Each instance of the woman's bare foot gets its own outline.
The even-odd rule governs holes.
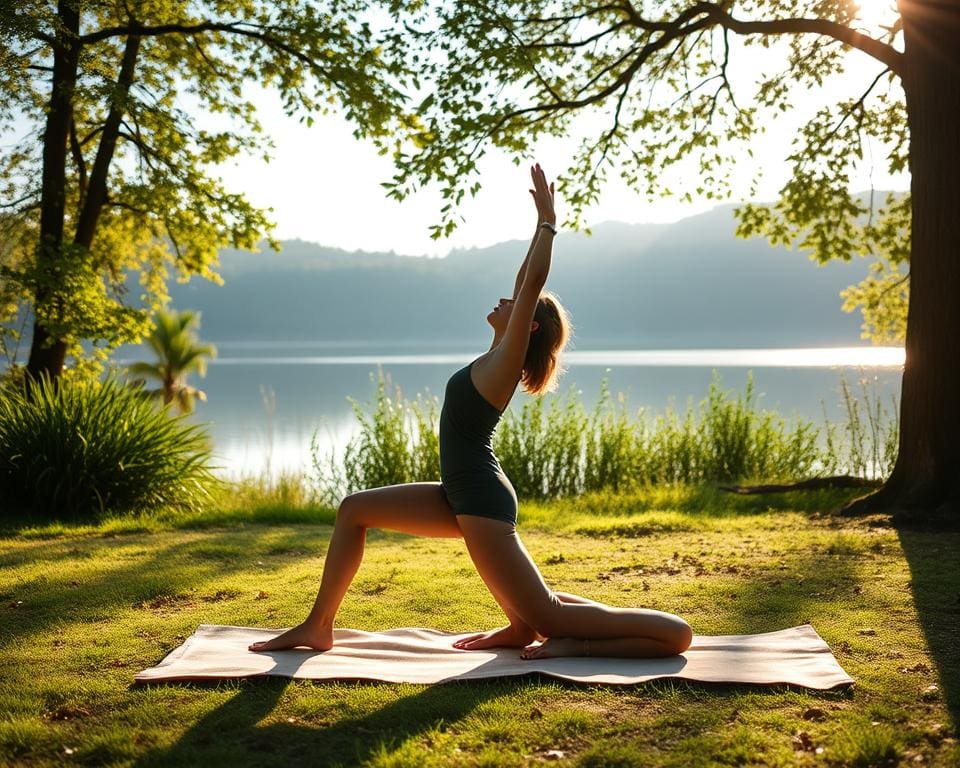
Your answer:
[[[271,639],[253,643],[247,649],[251,651],[259,652],[290,649],[304,647],[319,651],[329,650],[333,645],[333,631],[332,626],[320,627],[313,627],[303,623]]]
[[[463,650],[479,650],[500,647],[512,647],[517,648],[526,646],[530,643],[543,638],[529,627],[521,629],[511,625],[499,629],[466,637],[454,643],[453,647]]]
[[[548,638],[543,643],[526,647],[521,653],[521,658],[527,660],[560,657],[574,657],[587,655],[586,641],[580,639],[564,638]]]

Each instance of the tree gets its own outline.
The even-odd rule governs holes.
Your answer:
[[[158,357],[157,363],[138,362],[128,367],[131,374],[159,380],[161,387],[148,393],[162,399],[165,406],[175,402],[181,412],[192,412],[195,399],[206,401],[206,393],[187,384],[186,377],[195,370],[201,377],[205,376],[207,359],[216,356],[216,348],[209,344],[200,344],[196,334],[200,320],[198,312],[188,311],[158,310],[154,317],[154,327],[147,337],[147,342]]]
[[[354,123],[356,136],[380,139],[405,125],[402,88],[409,75],[399,35],[378,32],[367,18],[370,4],[361,0],[184,0],[128,3],[124,0],[20,0],[0,14],[0,124],[29,127],[26,139],[0,149],[0,198],[3,230],[33,233],[30,247],[0,261],[6,321],[25,302],[34,314],[27,374],[59,378],[68,355],[80,356],[82,340],[101,351],[140,337],[148,329],[150,311],[163,303],[168,272],[216,279],[216,255],[223,245],[252,249],[271,227],[267,214],[223,187],[215,166],[243,152],[270,152],[246,89],[260,85],[278,90],[286,112],[308,121],[336,106]],[[130,275],[139,276],[143,294],[132,306],[125,296]]]
[[[671,169],[694,163],[695,181],[686,183],[688,195],[727,196],[730,169],[774,114],[790,110],[797,95],[842,77],[850,55],[871,57],[876,73],[846,99],[826,105],[803,124],[787,156],[792,173],[774,206],[745,205],[738,209],[740,235],[759,234],[808,249],[820,260],[870,253],[878,260],[871,277],[847,299],[864,301],[881,334],[896,329],[895,313],[884,312],[878,297],[908,289],[902,266],[909,260],[909,305],[901,405],[901,441],[897,465],[881,489],[853,509],[891,509],[928,518],[934,512],[955,522],[960,511],[960,324],[960,199],[960,2],[901,0],[887,27],[865,30],[852,0],[747,0],[646,2],[467,0],[440,6],[437,22],[424,15],[413,24],[432,56],[429,69],[438,86],[419,106],[421,151],[396,150],[398,171],[388,190],[399,200],[424,181],[438,182],[450,202],[435,234],[452,230],[456,203],[477,190],[477,163],[490,145],[510,150],[519,161],[542,136],[566,134],[575,115],[590,107],[604,109],[608,118],[602,130],[589,136],[562,180],[574,223],[598,196],[604,179],[614,168],[625,181],[651,196],[669,192]],[[882,146],[891,172],[910,168],[911,195],[889,196],[878,209],[849,192],[850,171],[871,138]],[[760,46],[785,53],[785,64],[756,73],[753,94],[744,94],[731,74],[748,49]]]

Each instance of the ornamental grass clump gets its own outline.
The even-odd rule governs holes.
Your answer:
[[[209,488],[217,482],[212,472],[210,443],[203,427],[186,421],[114,377],[101,382],[62,381],[55,387],[47,380],[29,385],[28,391],[13,387],[0,393],[0,515],[31,514],[48,518],[100,516],[106,513],[132,513],[162,509],[196,509],[209,499]]]

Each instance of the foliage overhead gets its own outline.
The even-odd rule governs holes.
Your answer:
[[[164,303],[166,278],[173,272],[182,279],[198,274],[215,281],[217,252],[225,246],[253,249],[271,229],[269,215],[223,185],[216,167],[244,153],[269,157],[271,145],[256,115],[254,96],[261,89],[276,91],[286,113],[308,123],[335,108],[352,121],[356,136],[378,139],[405,130],[402,88],[410,76],[400,34],[381,29],[370,3],[362,0],[208,0],[123,3],[115,0],[52,3],[41,0],[22,0],[0,14],[0,176],[1,306],[8,336],[16,338],[15,309],[27,306],[53,339],[67,339],[75,356],[82,338],[105,348],[136,339],[149,328],[149,312]],[[54,88],[54,52],[72,45],[79,51],[69,116],[63,245],[46,264],[38,257],[44,139]],[[71,35],[62,21],[64,8],[79,14],[79,33]],[[128,275],[139,275],[141,297],[128,297]]]
[[[574,120],[587,108],[603,112],[604,122],[585,137],[575,158],[561,178],[572,224],[582,223],[583,210],[598,200],[604,182],[613,174],[650,198],[673,194],[728,199],[731,173],[739,158],[752,156],[751,143],[759,132],[778,129],[777,117],[794,109],[800,95],[834,80],[853,90],[808,116],[786,154],[791,173],[774,206],[744,205],[739,208],[739,235],[765,235],[771,242],[805,248],[817,261],[870,255],[876,260],[867,280],[846,292],[846,308],[864,307],[864,332],[877,339],[902,337],[906,296],[905,263],[909,255],[910,199],[902,195],[865,200],[850,193],[852,170],[877,146],[892,174],[907,170],[908,138],[904,95],[899,82],[902,34],[895,10],[889,10],[889,27],[861,23],[855,0],[620,1],[468,0],[423,7],[410,24],[426,53],[423,74],[436,84],[416,108],[421,126],[412,150],[397,140],[395,151],[398,173],[386,186],[390,195],[401,200],[425,182],[438,183],[447,202],[433,235],[448,235],[456,226],[456,208],[466,195],[476,195],[479,162],[491,146],[508,151],[520,163],[545,136],[564,136],[583,127]],[[864,83],[848,74],[851,56],[872,56],[874,74]],[[763,69],[744,72],[745,49],[763,55]]]

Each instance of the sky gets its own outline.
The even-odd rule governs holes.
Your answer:
[[[253,89],[245,93],[258,105],[258,117],[276,145],[269,164],[258,158],[246,158],[217,169],[232,190],[244,192],[255,205],[273,209],[271,216],[277,227],[274,234],[281,239],[297,238],[349,250],[394,251],[400,254],[442,256],[454,248],[482,247],[507,240],[530,237],[536,220],[528,192],[529,166],[516,167],[508,156],[492,149],[481,163],[481,193],[461,206],[463,221],[451,237],[432,241],[428,226],[439,221],[440,195],[436,189],[425,188],[401,203],[387,198],[380,184],[394,175],[389,157],[379,156],[371,144],[354,138],[349,124],[338,115],[320,116],[311,128],[284,114],[275,94]],[[754,161],[738,158],[733,179],[733,202],[746,201],[751,180],[758,169],[763,171],[756,200],[774,200],[787,175],[786,154],[799,122],[821,105],[840,98],[858,96],[883,66],[858,50],[850,52],[848,73],[831,81],[819,92],[797,94],[796,109],[774,124],[752,144]],[[632,223],[671,222],[713,208],[717,201],[702,199],[687,204],[674,199],[647,200],[616,179],[608,183],[598,203],[586,213],[588,226],[611,220]],[[551,177],[566,169],[583,132],[606,124],[602,112],[584,113],[568,139],[544,141],[536,148],[536,158]],[[907,176],[889,177],[884,166],[882,147],[873,147],[873,155],[865,158],[851,187],[856,191],[867,189],[907,189]],[[764,52],[753,47],[731,57],[739,69],[731,75],[740,92],[749,94],[755,70],[771,66],[762,59]],[[863,0],[864,19],[874,25],[890,12],[888,0]],[[558,189],[558,215],[563,221],[563,189]],[[775,53],[777,69],[784,67],[782,55]]]
[[[443,202],[437,189],[427,187],[400,203],[387,198],[381,184],[395,174],[389,157],[379,155],[371,143],[355,139],[349,122],[335,114],[318,117],[311,127],[283,113],[277,94],[249,84],[243,94],[256,104],[258,118],[275,145],[270,163],[258,157],[240,157],[212,170],[223,179],[229,192],[241,192],[256,206],[270,210],[278,239],[300,239],[349,250],[379,251],[413,255],[443,256],[455,248],[483,247],[508,240],[530,238],[535,224],[535,213],[529,195],[529,166],[516,166],[506,154],[492,149],[480,163],[481,193],[460,205],[461,224],[450,238],[431,240],[429,226],[438,223]],[[881,70],[883,65],[859,51],[851,51],[847,73],[829,81],[818,91],[795,94],[795,109],[771,125],[751,143],[754,158],[738,157],[734,166],[731,203],[746,201],[755,175],[761,173],[756,201],[774,201],[790,170],[785,161],[790,142],[802,120],[823,105],[844,98],[857,97]],[[609,220],[630,223],[672,222],[713,208],[718,201],[701,199],[686,204],[675,198],[650,200],[626,187],[612,171],[598,203],[586,212],[585,221],[589,227]],[[567,138],[541,141],[534,154],[551,179],[567,168],[583,135],[595,135],[609,125],[609,116],[600,111],[583,111]],[[730,74],[739,101],[751,94],[756,71],[785,68],[784,52],[753,47],[732,52]],[[909,188],[908,176],[890,177],[885,170],[883,147],[872,147],[851,184],[853,191]],[[862,0],[862,14],[867,32],[892,17],[892,0]],[[561,226],[564,220],[563,188],[557,188],[557,210]],[[676,172],[689,178],[695,171],[690,163]],[[681,193],[696,184],[675,185]]]

